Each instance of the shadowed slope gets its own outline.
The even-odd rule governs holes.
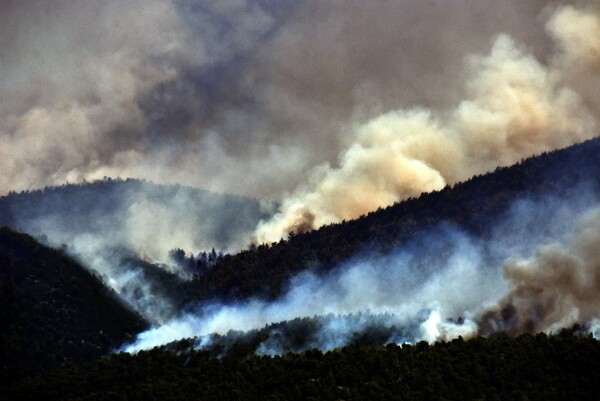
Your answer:
[[[0,380],[26,376],[48,369],[93,359],[103,355],[147,326],[144,320],[126,308],[118,298],[90,273],[63,253],[41,245],[28,235],[17,233],[5,227],[0,230]]]

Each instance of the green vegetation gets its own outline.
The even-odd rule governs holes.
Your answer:
[[[175,353],[158,348],[135,355],[121,354],[9,385],[0,392],[0,400],[192,400],[446,400],[596,400],[600,385],[600,343],[590,337],[577,337],[566,331],[555,337],[525,335],[514,339],[475,339],[467,341],[460,339],[431,346],[424,342],[411,346],[362,347],[352,346],[326,353],[314,350],[301,354],[289,354],[279,357],[259,357],[215,359],[203,352]]]
[[[61,252],[43,246],[28,235],[16,233],[8,228],[0,228],[0,381],[24,377],[44,371],[94,359],[106,354],[148,326],[141,318],[127,309],[116,296],[88,271]]]

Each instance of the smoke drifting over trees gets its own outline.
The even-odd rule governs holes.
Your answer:
[[[465,84],[465,97],[452,108],[437,110],[418,108],[397,110],[385,113],[357,127],[354,143],[341,153],[338,167],[323,165],[314,170],[309,185],[296,190],[293,195],[284,199],[280,215],[257,229],[258,242],[273,241],[287,233],[356,217],[382,206],[443,187],[500,165],[510,165],[529,155],[575,143],[593,134],[598,123],[593,117],[600,105],[595,98],[572,89],[598,85],[598,77],[600,30],[600,16],[591,9],[579,9],[570,6],[556,9],[545,25],[558,50],[547,55],[549,64],[543,65],[506,34],[501,34],[494,40],[490,53],[486,55],[470,54],[467,62],[470,75]],[[573,78],[571,67],[580,64],[579,74]]]
[[[498,307],[487,312],[482,318],[482,333],[504,332],[510,335],[515,335],[530,332],[550,331],[555,332],[562,328],[583,322],[588,324],[597,318],[598,305],[600,304],[600,274],[598,248],[600,241],[600,209],[594,209],[583,216],[576,226],[566,245],[555,243],[542,246],[529,258],[508,260],[504,267],[504,274],[510,285],[510,292],[503,298]]]
[[[600,109],[600,10],[597,0],[543,0],[377,1],[158,0],[52,1],[3,2],[0,6],[0,96],[11,101],[0,103],[0,193],[106,177],[134,177],[274,199],[280,204],[278,213],[232,235],[228,244],[236,246],[274,242],[293,234],[361,215],[397,201],[432,191],[541,152],[567,146],[598,134]],[[443,252],[425,240],[418,252],[401,247],[386,255],[359,255],[325,276],[307,272],[292,280],[287,291],[276,301],[252,299],[229,304],[202,304],[192,313],[184,313],[154,291],[132,266],[118,273],[107,253],[120,244],[162,260],[171,248],[204,246],[203,237],[191,233],[206,220],[188,220],[179,208],[191,198],[177,193],[167,206],[141,198],[129,199],[122,232],[108,238],[63,229],[49,216],[31,223],[53,233],[55,242],[66,242],[96,270],[109,277],[108,283],[147,317],[166,324],[141,334],[127,350],[133,351],[182,337],[260,328],[269,323],[321,313],[365,318],[323,319],[323,331],[341,334],[333,339],[315,332],[313,345],[325,348],[342,344],[375,316],[380,325],[411,327],[394,341],[433,340],[462,335],[551,331],[575,322],[593,323],[596,294],[597,197],[558,202],[528,221],[534,207],[518,212],[507,232],[499,229],[489,239],[474,238],[459,227],[436,227],[427,235],[448,246]],[[265,355],[280,352],[276,334],[260,348]],[[553,219],[577,223],[553,230]],[[519,230],[521,242],[509,242],[513,230]],[[157,215],[167,216],[168,224],[155,224]],[[152,246],[157,236],[164,240],[160,249]],[[445,319],[464,317],[460,324]],[[540,228],[523,228],[524,221]]]
[[[269,218],[275,205],[249,198],[217,194],[187,187],[159,185],[137,180],[105,180],[89,184],[69,185],[0,197],[0,226],[7,225],[31,234],[56,247],[64,247],[84,265],[100,277],[131,306],[149,321],[163,322],[177,315],[181,296],[173,295],[173,288],[183,283],[193,272],[169,258],[170,251],[181,247],[195,255],[201,251],[209,251],[213,248],[234,252],[242,248],[260,220]]]
[[[187,337],[199,337],[197,347],[210,348],[215,340],[219,344],[240,341],[239,331],[266,330],[255,351],[267,355],[318,348],[328,350],[346,345],[377,330],[382,344],[448,340],[459,337],[510,335],[541,331],[554,333],[577,324],[595,327],[598,307],[597,246],[600,230],[597,192],[594,186],[582,186],[570,197],[548,197],[520,200],[490,224],[489,233],[482,238],[473,237],[457,226],[441,225],[418,236],[390,253],[367,252],[344,263],[328,273],[304,272],[293,278],[282,295],[274,301],[255,298],[235,303],[204,303],[181,317],[140,334],[136,342],[125,347],[125,351],[134,352]],[[294,345],[295,332],[283,326],[268,326],[284,320],[301,327],[303,343]],[[310,319],[294,324],[294,319]],[[215,339],[214,333],[224,336]]]

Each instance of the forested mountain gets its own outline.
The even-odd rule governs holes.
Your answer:
[[[431,228],[441,224],[453,224],[479,238],[486,237],[511,206],[521,199],[529,199],[534,203],[550,196],[561,197],[587,197],[590,191],[596,193],[600,183],[600,137],[568,148],[547,153],[527,159],[516,165],[497,169],[493,172],[472,178],[467,181],[437,192],[423,194],[417,199],[410,199],[371,213],[359,219],[327,226],[315,231],[293,236],[274,244],[264,244],[234,255],[227,255],[212,269],[198,279],[188,283],[199,300],[219,298],[233,300],[258,295],[274,298],[281,294],[282,289],[291,277],[306,269],[323,273],[335,267],[341,262],[367,249],[383,253],[400,245]]]
[[[600,0],[109,0],[0,0],[0,401],[36,400],[268,400],[600,400]]]
[[[162,326],[141,335],[125,349],[135,351],[187,337],[197,337],[197,348],[206,349],[207,334],[215,332],[226,337],[219,339],[226,349],[236,342],[249,351],[270,355],[316,348],[327,350],[355,343],[375,344],[414,342],[424,338],[435,339],[447,331],[476,335],[497,336],[552,330],[577,322],[588,326],[595,314],[568,319],[564,311],[593,309],[595,304],[578,294],[591,291],[576,284],[593,279],[596,264],[587,245],[597,237],[600,167],[600,140],[596,139],[570,148],[538,156],[440,191],[405,201],[357,220],[330,226],[269,245],[262,245],[234,255],[226,255],[213,266],[181,286],[180,297],[191,297],[180,303],[188,304],[183,313]],[[585,277],[565,284],[564,278],[577,272]],[[587,233],[576,234],[582,220],[587,220]],[[252,330],[247,336],[226,334],[230,331]],[[506,268],[516,272],[513,280]],[[547,286],[553,290],[539,292]]]
[[[147,323],[140,317],[125,307],[121,300],[97,278],[62,252],[44,246],[28,235],[17,233],[3,226],[0,234],[0,381],[24,377],[75,363],[91,360],[107,354],[113,349],[147,327]]]
[[[324,273],[363,250],[385,253],[433,227],[444,223],[453,224],[479,237],[488,235],[496,220],[501,218],[516,201],[551,195],[560,197],[581,189],[595,191],[600,179],[600,138],[568,148],[543,154],[471,179],[465,182],[375,211],[359,219],[323,227],[318,230],[292,236],[278,243],[254,245],[250,249],[211,260],[210,269],[201,268],[202,274],[187,282],[178,280],[171,274],[135,258],[137,250],[142,258],[146,249],[138,248],[129,253],[127,263],[149,272],[150,281],[155,282],[156,291],[164,293],[177,308],[191,302],[207,300],[239,300],[254,296],[276,298],[292,276],[306,270]],[[135,242],[128,244],[126,231],[135,230],[140,242],[168,249],[182,248],[189,251],[190,237],[201,238],[207,250],[220,244],[244,244],[258,221],[272,215],[275,205],[247,198],[215,194],[185,187],[156,185],[136,180],[107,180],[90,184],[68,185],[0,197],[0,222],[36,235],[53,234],[55,245],[72,240],[83,233],[99,234],[115,240],[120,247],[137,246]],[[193,255],[181,261],[186,265],[206,263]],[[116,265],[123,260],[122,252],[112,252]],[[151,210],[138,220],[138,212],[147,206]],[[139,234],[148,224],[151,229],[146,237]],[[159,226],[167,229],[161,233]]]

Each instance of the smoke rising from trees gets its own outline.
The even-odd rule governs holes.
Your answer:
[[[417,236],[408,243],[384,255],[367,251],[326,274],[307,271],[293,278],[282,296],[273,301],[256,298],[236,303],[205,303],[173,320],[138,335],[134,343],[124,346],[124,351],[133,352],[188,337],[199,337],[197,347],[211,347],[215,334],[225,336],[221,341],[239,341],[240,335],[233,332],[257,330],[279,322],[303,318],[315,319],[302,332],[307,338],[302,349],[293,348],[293,335],[278,327],[267,328],[268,338],[257,346],[256,352],[267,355],[318,348],[328,350],[346,345],[370,330],[389,330],[389,337],[383,342],[409,342],[450,340],[457,337],[508,335],[542,331],[554,333],[577,324],[590,327],[598,316],[597,242],[600,235],[600,213],[597,207],[598,197],[592,189],[579,188],[571,198],[548,197],[541,199],[516,201],[507,213],[498,218],[490,235],[485,238],[475,238],[457,227],[443,224]]]
[[[453,108],[440,111],[420,108],[401,109],[385,113],[356,128],[355,141],[339,156],[339,166],[322,165],[313,170],[309,183],[285,198],[278,215],[258,228],[256,236],[258,242],[274,242],[288,233],[302,231],[346,219],[352,219],[382,206],[388,206],[397,201],[442,188],[499,166],[509,165],[533,154],[570,145],[595,135],[598,124],[594,117],[600,105],[589,93],[580,93],[572,88],[596,87],[598,80],[600,29],[600,15],[593,8],[581,9],[568,6],[556,9],[545,26],[559,50],[549,55],[548,65],[543,65],[504,33],[495,39],[489,55],[469,55],[470,76],[465,85],[466,97]],[[581,66],[574,78],[571,66]]]

